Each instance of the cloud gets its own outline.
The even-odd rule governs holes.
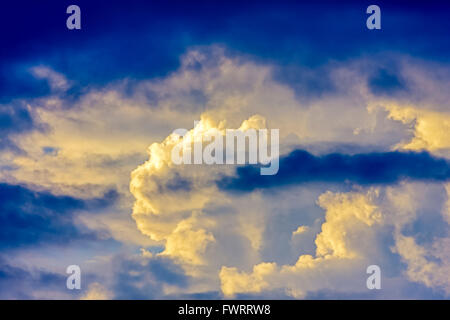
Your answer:
[[[278,61],[286,66],[304,64],[315,67],[331,61],[344,61],[366,54],[380,53],[383,57],[387,50],[406,54],[431,60],[448,61],[449,43],[444,30],[448,29],[444,3],[437,3],[430,8],[418,3],[405,9],[397,4],[385,3],[384,7],[394,19],[383,21],[383,26],[392,31],[388,34],[372,35],[363,27],[364,8],[356,11],[347,5],[337,4],[331,1],[319,1],[315,3],[287,2],[283,4],[263,3],[240,4],[241,15],[237,15],[232,3],[224,3],[219,10],[212,4],[173,5],[166,3],[156,5],[140,0],[131,8],[122,3],[111,3],[107,13],[101,4],[83,1],[81,7],[94,16],[103,16],[102,21],[87,20],[90,29],[81,29],[83,37],[68,36],[66,28],[59,28],[61,21],[57,16],[63,6],[55,7],[49,4],[30,4],[30,14],[24,15],[21,4],[8,4],[7,13],[1,17],[1,27],[5,30],[13,24],[16,31],[4,36],[3,46],[8,49],[1,53],[1,69],[5,74],[0,77],[1,96],[8,94],[15,97],[29,94],[31,90],[19,89],[27,83],[20,77],[11,77],[11,65],[37,60],[48,65],[54,65],[55,69],[80,83],[81,87],[101,85],[127,76],[136,79],[166,74],[176,68],[180,54],[193,45],[220,42],[235,50],[253,55],[264,61]],[[128,45],[127,53],[120,49],[124,42]],[[323,7],[330,8],[328,13],[321,12]],[[119,19],[125,23],[118,25],[114,23]],[[439,42],[439,49],[435,46],[434,42]],[[47,20],[42,23],[43,15]],[[330,43],[329,38],[336,40]],[[33,48],[32,52],[25,48]]]
[[[416,239],[420,238],[420,231],[410,236],[403,235],[409,225],[418,219],[422,209],[421,197],[425,198],[434,191],[424,193],[420,185],[404,184],[398,187],[380,188],[342,193],[325,192],[320,196],[317,202],[326,212],[321,228],[315,239],[316,250],[314,255],[306,254],[300,255],[295,263],[282,265],[275,262],[263,262],[256,264],[250,272],[241,271],[235,267],[223,266],[220,273],[222,291],[227,298],[246,293],[261,294],[281,289],[288,295],[295,298],[304,298],[320,292],[334,293],[329,297],[336,297],[351,293],[355,296],[368,295],[373,298],[377,293],[368,293],[365,287],[366,276],[365,271],[367,266],[377,262],[381,267],[383,278],[383,297],[407,296],[404,290],[410,285],[400,278],[403,271],[409,280],[429,287],[444,296],[448,295],[448,250],[445,249],[448,244],[448,224],[447,233],[444,237],[430,239],[427,244],[418,245]],[[388,243],[392,243],[391,252],[399,255],[402,261],[407,264],[406,270],[394,271],[393,266],[398,266],[399,262],[396,257],[386,251],[389,247],[385,241],[386,231],[390,234]]]
[[[203,214],[201,210],[210,199],[214,196],[215,188],[212,182],[221,170],[219,167],[205,165],[200,168],[195,167],[188,171],[184,169],[190,165],[175,165],[172,161],[172,150],[179,142],[179,138],[174,132],[161,143],[153,143],[149,148],[149,160],[133,171],[130,186],[130,190],[136,199],[132,215],[137,224],[139,230],[154,240],[165,242],[165,249],[160,255],[166,255],[180,259],[186,263],[195,265],[203,264],[203,258],[198,254],[204,252],[209,244],[215,242],[215,238],[206,229],[214,225],[214,221]],[[222,122],[218,124],[206,116],[202,116],[201,121],[183,137],[182,143],[193,141],[207,134],[225,135],[225,129]],[[245,130],[261,124],[258,122],[244,122]],[[173,187],[175,178],[182,186]]]
[[[376,184],[390,184],[397,183],[402,180],[447,181],[450,177],[450,164],[447,159],[437,158],[425,152],[420,153],[410,152],[389,152],[348,155],[335,153],[319,156],[315,156],[304,150],[295,150],[286,156],[280,159],[280,169],[277,175],[271,176],[261,176],[258,167],[252,166],[239,167],[236,171],[236,176],[224,177],[217,182],[218,187],[225,191],[252,191],[256,189],[272,188],[282,186],[312,182],[333,183],[356,183],[361,185]]]
[[[173,293],[179,292],[188,289],[189,277],[186,276],[181,268],[166,257],[132,257],[116,256],[116,265],[111,286],[115,299],[125,299],[142,300],[163,298]]]
[[[202,120],[188,133],[194,139],[204,131],[237,128],[256,114],[265,120],[264,126],[280,129],[282,157],[278,174],[270,177],[261,177],[258,167],[248,166],[236,169],[232,166],[176,165],[171,162],[171,150],[179,140],[178,135],[170,134],[148,146],[149,159],[133,171],[129,188],[135,199],[132,216],[139,230],[164,248],[156,255],[174,259],[186,273],[203,285],[196,287],[205,292],[217,291],[217,277],[221,279],[223,293],[227,296],[247,294],[282,294],[298,298],[329,290],[337,295],[346,292],[365,293],[366,267],[375,261],[388,270],[388,290],[380,295],[390,297],[405,296],[401,291],[412,281],[400,271],[401,257],[388,249],[396,244],[392,230],[398,225],[413,229],[414,237],[427,239],[426,231],[412,228],[414,218],[423,219],[413,204],[410,215],[404,203],[411,193],[417,196],[417,190],[402,189],[404,185],[419,183],[425,189],[449,180],[448,159],[427,152],[391,151],[396,145],[411,135],[406,125],[390,118],[385,108],[372,112],[369,106],[376,100],[370,91],[362,60],[350,65],[333,66],[330,71],[335,90],[332,95],[299,103],[292,89],[274,80],[271,66],[259,65],[244,59],[226,57],[220,48],[194,48],[182,58],[180,69],[160,82],[146,82],[137,92],[152,92],[152,99],[177,111],[181,108],[180,98],[187,101],[189,111]],[[292,234],[299,225],[308,227],[308,231],[293,240]],[[399,189],[398,194],[389,198],[389,188]],[[408,68],[406,63],[398,71],[403,74]],[[389,206],[403,208],[393,213]],[[408,89],[415,85],[407,79]],[[195,88],[195,100],[185,99],[192,96]]]
[[[446,187],[447,197],[448,199],[443,211],[443,215],[448,224],[450,225],[450,184],[446,184],[445,189]]]
[[[415,106],[407,105],[399,105],[394,102],[382,103],[382,107],[386,109],[389,113],[389,118],[411,126],[413,134],[412,140],[399,143],[395,148],[407,150],[427,150],[432,152],[436,152],[450,149],[450,113],[426,109],[419,108]],[[376,107],[373,105],[368,107],[372,109]]]
[[[299,235],[304,233],[308,231],[309,227],[307,226],[299,226],[292,234],[292,236]]]
[[[377,197],[378,192],[375,188],[365,193],[334,193],[328,192],[321,195],[318,200],[318,205],[326,210],[325,221],[321,227],[321,231],[315,238],[316,250],[315,256],[309,255],[301,255],[295,264],[279,266],[278,264],[265,262],[255,265],[251,273],[240,272],[236,268],[222,267],[220,275],[222,290],[225,296],[233,296],[237,293],[257,293],[265,289],[284,288],[287,294],[297,298],[304,297],[308,291],[315,291],[327,288],[338,288],[338,283],[348,280],[348,275],[343,275],[355,268],[361,268],[361,259],[367,254],[366,250],[370,244],[370,239],[374,239],[374,232],[371,227],[382,222],[382,214],[374,203],[373,198]],[[343,287],[348,289],[355,285],[353,280]],[[357,291],[357,286],[352,289]]]
[[[87,196],[95,191],[97,196],[114,185],[121,193],[128,193],[128,173],[145,160],[144,150],[153,142],[163,140],[174,128],[188,128],[203,115],[217,123],[226,120],[226,127],[237,128],[245,120],[257,114],[266,119],[267,127],[280,129],[281,153],[290,152],[294,146],[302,145],[307,151],[324,153],[342,146],[349,146],[353,154],[363,148],[370,150],[387,150],[407,139],[410,135],[409,127],[401,122],[388,118],[388,111],[368,112],[367,106],[378,99],[371,94],[367,84],[368,72],[381,67],[366,58],[344,63],[331,63],[322,67],[334,86],[334,91],[304,102],[289,83],[282,82],[275,76],[279,66],[254,61],[242,55],[229,53],[226,48],[215,45],[193,47],[181,56],[178,69],[166,76],[149,79],[124,79],[102,87],[89,86],[75,98],[64,95],[52,94],[23,101],[36,123],[32,129],[39,125],[46,128],[45,132],[34,130],[8,140],[22,150],[23,154],[2,158],[2,164],[16,169],[0,173],[3,180],[25,183],[38,183],[49,189],[79,197]],[[435,79],[427,70],[433,66],[422,66],[423,62],[396,56],[400,66],[396,69],[399,77],[408,79],[408,86],[420,93],[416,98],[423,102],[438,98],[445,102],[445,90],[435,91],[438,81],[446,76]],[[45,75],[54,74],[55,70],[38,64],[35,68]],[[69,84],[74,81],[67,76],[57,73],[55,82],[60,83],[59,76],[64,77]],[[16,122],[11,128],[21,128]],[[49,147],[58,153],[48,153]],[[78,172],[77,176],[72,175],[73,170]],[[6,109],[14,110],[8,105]]]
[[[52,244],[66,244],[73,241],[80,240],[91,240],[98,239],[98,234],[89,230],[83,230],[83,226],[77,225],[75,219],[78,211],[85,210],[93,210],[106,207],[114,203],[116,195],[113,190],[100,199],[95,199],[83,200],[67,196],[59,196],[43,191],[35,191],[19,185],[11,185],[3,183],[0,186],[0,240],[1,248],[6,249],[28,246],[37,246],[43,243]]]
[[[246,274],[238,272],[237,268],[233,268],[223,267],[218,275],[221,279],[221,289],[225,296],[231,296],[238,292],[260,292],[265,289],[270,285],[264,280],[264,277],[273,273],[276,271],[277,267],[275,263],[260,263],[262,264],[255,265],[251,274]]]
[[[12,137],[19,134],[28,132],[37,129],[41,129],[34,119],[35,116],[33,110],[28,106],[26,104],[18,102],[14,104],[4,105],[0,104],[0,151],[6,150],[21,151],[13,142]]]
[[[214,236],[210,233],[203,229],[196,227],[196,216],[191,216],[190,218],[180,221],[172,232],[167,238],[165,246],[165,250],[161,253],[162,255],[175,256],[188,263],[196,265],[197,264],[204,264],[202,256],[209,242],[214,242],[215,240]]]
[[[112,298],[112,294],[103,286],[99,283],[95,282],[90,284],[88,290],[80,299],[83,300],[109,300]]]
[[[30,69],[31,73],[37,78],[47,80],[49,84],[51,89],[55,91],[65,91],[69,89],[70,85],[67,79],[62,74],[55,71],[48,67],[44,66],[36,66]]]
[[[405,273],[410,280],[418,283],[422,283],[429,288],[441,289],[448,295],[450,295],[450,281],[448,275],[450,268],[450,252],[449,248],[450,240],[450,224],[448,218],[448,208],[444,202],[441,208],[441,216],[442,220],[439,224],[444,226],[444,232],[438,232],[438,225],[433,226],[436,230],[428,239],[421,237],[416,237],[408,235],[404,235],[405,226],[412,221],[418,220],[417,213],[413,208],[418,206],[412,198],[406,200],[404,196],[400,201],[396,201],[397,208],[403,208],[398,211],[406,213],[402,215],[395,224],[395,231],[394,235],[395,241],[395,245],[391,247],[392,251],[400,255],[401,259],[407,266]],[[388,195],[392,198],[399,199],[398,194],[390,190]],[[446,201],[448,204],[450,197],[447,188],[445,188],[446,194]],[[417,243],[421,240],[421,244]],[[424,227],[430,227],[430,225]]]
[[[427,262],[433,247],[430,236],[444,237],[446,225],[433,214],[445,203],[442,183],[447,180],[448,163],[444,155],[430,150],[433,154],[391,149],[412,138],[411,123],[394,120],[386,108],[368,109],[372,102],[381,103],[370,88],[370,77],[383,66],[407,88],[388,92],[391,98],[402,103],[410,103],[415,109],[445,114],[446,93],[425,70],[434,69],[420,61],[399,57],[404,63],[392,71],[382,61],[369,66],[366,58],[327,64],[321,70],[329,82],[306,99],[300,98],[302,86],[314,86],[318,79],[307,75],[295,85],[274,75],[282,67],[241,55],[218,46],[191,47],[180,59],[177,70],[156,78],[132,77],[104,85],[92,83],[74,96],[79,80],[73,73],[62,72],[72,86],[66,93],[60,91],[23,102],[45,130],[32,130],[11,137],[11,141],[24,151],[21,155],[2,154],[0,176],[10,184],[32,184],[48,190],[54,197],[64,194],[81,203],[81,208],[67,209],[64,222],[52,207],[38,201],[24,215],[45,207],[43,222],[32,224],[46,240],[56,238],[54,224],[61,229],[75,224],[74,236],[83,238],[88,231],[101,238],[112,237],[121,243],[112,248],[99,241],[89,242],[89,248],[72,245],[70,259],[97,261],[107,259],[107,264],[88,263],[97,270],[114,269],[102,279],[92,279],[117,298],[201,297],[220,296],[221,279],[226,295],[309,297],[315,294],[365,294],[366,264],[379,263],[387,275],[383,292],[369,296],[411,297],[407,290],[401,293],[412,280],[425,287],[419,276],[410,278],[405,272],[410,261],[389,249],[396,246],[392,229],[414,238],[418,246],[425,248]],[[279,129],[283,161],[278,174],[269,180],[256,176],[252,167],[193,165],[171,164],[170,151],[179,137],[170,133],[177,128],[188,128],[194,138],[208,130],[220,134],[225,129],[248,126]],[[32,253],[15,252],[16,256],[34,263],[56,261],[49,250]],[[104,250],[135,252],[141,249],[148,253],[134,260],[125,255],[108,261]],[[299,225],[309,229],[292,238]],[[441,285],[437,279],[428,284],[434,289]],[[44,69],[43,76],[48,80],[54,76]],[[104,196],[112,187],[119,194]],[[201,119],[199,126],[192,127],[193,121]],[[39,200],[43,194],[30,191]],[[103,207],[110,202],[114,202],[114,207]],[[313,74],[316,69],[305,66]]]
[[[65,275],[37,269],[28,269],[13,265],[10,264],[1,257],[0,258],[0,299],[51,299],[64,298],[66,299],[71,297],[67,292],[65,285],[66,278]]]
[[[448,275],[450,271],[450,253],[448,248],[450,244],[450,237],[435,240],[429,249],[417,244],[415,238],[404,236],[399,234],[396,238],[396,244],[393,250],[401,256],[403,261],[407,264],[406,276],[414,282],[424,283],[427,287],[436,288],[441,288],[445,291],[447,295],[450,295],[450,281]]]

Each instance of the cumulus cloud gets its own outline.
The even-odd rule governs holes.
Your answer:
[[[361,266],[361,258],[365,256],[365,251],[370,244],[370,239],[374,237],[371,225],[382,223],[382,216],[378,208],[373,202],[372,198],[377,196],[378,191],[374,189],[365,194],[359,193],[334,193],[328,192],[321,195],[318,200],[318,205],[326,210],[325,221],[321,227],[321,231],[315,238],[316,250],[315,255],[301,255],[294,265],[285,265],[279,266],[275,263],[263,263],[256,265],[251,273],[239,272],[236,268],[222,267],[220,274],[223,293],[227,296],[232,296],[237,293],[258,292],[267,287],[285,289],[287,294],[297,298],[303,297],[310,290],[314,291],[326,288],[328,286],[336,288],[337,283],[344,280],[338,278],[343,268],[348,268],[347,272],[356,266]],[[346,290],[349,286],[344,286]]]
[[[149,160],[133,171],[130,186],[130,190],[136,199],[133,209],[133,217],[136,221],[138,228],[145,234],[157,241],[165,241],[165,249],[161,254],[178,258],[189,264],[203,264],[203,258],[198,254],[205,251],[208,244],[214,242],[216,238],[206,229],[215,226],[215,221],[201,212],[207,203],[213,201],[217,203],[215,196],[217,189],[214,182],[222,171],[231,171],[230,166],[221,166],[178,164],[174,164],[173,160],[172,151],[180,142],[189,147],[191,142],[204,136],[213,135],[220,139],[227,133],[223,122],[218,124],[204,115],[199,123],[181,138],[177,133],[173,133],[161,143],[154,143],[148,148]],[[262,122],[256,121],[254,116],[243,122],[239,129],[244,132],[249,129],[260,128]],[[168,187],[175,180],[179,180],[179,187],[174,188]],[[225,198],[221,200],[226,202]]]
[[[144,151],[153,141],[162,141],[176,128],[191,128],[194,120],[199,120],[202,114],[218,124],[226,119],[226,127],[238,128],[243,121],[257,114],[266,119],[268,128],[279,128],[282,153],[290,151],[293,145],[303,145],[307,151],[325,152],[340,145],[352,146],[352,153],[358,148],[388,149],[405,141],[410,134],[409,125],[391,118],[381,111],[369,112],[366,107],[376,100],[367,87],[365,70],[366,60],[343,64],[331,64],[323,69],[336,86],[334,91],[305,102],[298,99],[294,89],[288,84],[275,80],[275,66],[259,64],[237,55],[227,55],[225,49],[217,46],[192,48],[181,59],[179,69],[165,77],[146,80],[125,79],[100,88],[88,88],[75,99],[59,94],[54,94],[24,101],[28,109],[38,121],[34,124],[47,129],[43,132],[34,130],[9,140],[12,145],[16,145],[25,153],[2,159],[2,165],[17,168],[0,174],[4,181],[35,182],[59,192],[81,196],[84,188],[89,195],[102,188],[109,188],[113,185],[126,194],[128,187],[128,173],[146,158]],[[411,87],[421,87],[422,96],[430,97],[438,81],[417,66],[419,62],[411,61],[398,70],[412,81]],[[48,67],[36,66],[33,70],[43,76],[55,78],[54,83],[64,83],[60,75]],[[439,139],[444,142],[445,130]],[[48,153],[49,148],[58,152]],[[423,86],[426,82],[434,85]]]
[[[182,60],[180,70],[159,83],[147,83],[142,87],[156,94],[164,88],[159,97],[176,110],[180,107],[179,96],[190,95],[193,88],[203,93],[201,106],[193,104],[200,120],[183,139],[192,140],[208,131],[222,132],[224,128],[237,128],[253,123],[252,116],[261,117],[268,128],[280,128],[281,149],[285,156],[280,164],[280,173],[272,177],[262,177],[255,167],[244,167],[237,170],[230,166],[176,165],[171,161],[171,151],[181,137],[173,133],[148,147],[149,160],[135,169],[132,174],[130,189],[135,198],[132,216],[141,232],[165,247],[159,255],[174,258],[190,276],[209,282],[203,290],[215,290],[218,276],[224,296],[247,293],[261,294],[273,290],[281,290],[286,294],[298,298],[329,289],[339,292],[365,292],[365,268],[376,260],[391,267],[402,257],[391,251],[384,238],[394,247],[402,228],[410,227],[417,215],[417,206],[408,209],[403,202],[418,190],[403,187],[415,180],[426,181],[421,188],[426,189],[427,181],[434,181],[435,185],[447,181],[448,161],[425,153],[390,151],[410,136],[408,125],[391,117],[388,109],[372,109],[373,95],[368,89],[358,64],[346,68],[342,66],[330,71],[337,84],[337,93],[304,104],[297,101],[292,89],[273,80],[270,67],[257,65],[248,60],[227,58],[219,48],[204,50],[192,50]],[[294,213],[287,213],[302,205],[293,196],[305,191],[313,181],[317,185],[317,204],[311,198],[302,200],[317,217],[305,219],[309,231],[302,234],[303,240],[293,239],[300,222]],[[272,232],[270,223],[280,223],[281,219],[298,220],[286,233],[287,224]],[[351,153],[326,154],[327,150],[336,150],[342,142],[350,147]],[[291,186],[285,189],[274,188],[276,195],[264,193],[264,186]],[[359,154],[354,151],[367,149],[367,144],[380,151]],[[359,191],[355,184],[364,186],[377,184],[381,187]],[[391,281],[402,281],[401,272],[392,271]],[[301,181],[308,186],[298,189],[288,181]],[[327,191],[331,184],[346,191]],[[299,144],[305,145],[305,150],[290,152]],[[276,247],[285,252],[276,254],[268,249]],[[396,213],[388,207],[403,208]],[[270,205],[275,198],[280,207]],[[223,193],[231,190],[248,192]],[[285,234],[275,237],[276,230]],[[281,206],[281,199],[290,199]],[[299,248],[307,252],[299,255]],[[419,282],[409,276],[409,281]]]
[[[400,105],[394,102],[389,102],[381,104],[388,112],[388,117],[394,120],[410,126],[413,136],[409,141],[404,141],[395,146],[394,148],[410,150],[428,150],[433,152],[446,151],[450,150],[450,113],[422,108],[412,105]],[[375,109],[375,105],[370,105],[369,110]]]
[[[251,272],[240,271],[234,267],[223,266],[220,273],[222,291],[227,296],[232,297],[240,293],[260,293],[266,290],[281,289],[294,298],[305,298],[309,293],[330,290],[337,292],[358,292],[363,294],[366,289],[364,280],[365,268],[375,261],[382,264],[384,273],[388,265],[380,235],[391,226],[396,230],[392,234],[394,245],[391,250],[399,255],[408,266],[404,272],[410,281],[421,283],[429,287],[448,293],[448,253],[446,247],[448,243],[448,226],[446,226],[447,232],[444,237],[432,240],[426,247],[417,244],[414,236],[404,236],[402,230],[417,219],[419,208],[412,200],[415,193],[420,192],[418,186],[404,185],[383,190],[379,189],[370,189],[366,192],[335,193],[327,192],[319,196],[318,203],[326,212],[325,221],[315,239],[316,250],[315,255],[302,254],[294,265],[282,265],[272,262],[264,262],[254,266]],[[384,283],[394,281],[388,273],[383,275]]]
[[[434,90],[436,79],[415,66],[421,62],[406,60],[397,73],[403,89],[390,92],[400,107],[392,107],[375,97],[365,68],[367,60],[331,64],[323,68],[334,90],[306,99],[300,99],[295,87],[276,79],[274,66],[258,63],[247,57],[229,54],[221,46],[191,48],[181,59],[179,68],[166,76],[152,79],[125,79],[100,88],[86,88],[75,100],[61,93],[72,82],[46,68],[34,69],[35,75],[47,79],[54,90],[50,96],[27,100],[27,108],[46,130],[30,130],[11,137],[11,142],[23,150],[22,154],[1,158],[0,165],[15,169],[1,172],[0,178],[11,183],[32,183],[51,190],[54,195],[66,194],[81,201],[102,195],[113,187],[121,196],[113,207],[93,215],[77,214],[77,221],[90,229],[104,231],[121,243],[142,249],[142,257],[132,261],[126,260],[114,273],[118,276],[115,284],[101,284],[115,298],[141,298],[197,294],[221,291],[226,297],[247,293],[263,294],[277,290],[297,299],[326,290],[341,293],[365,293],[366,265],[377,263],[387,270],[387,283],[403,284],[409,280],[435,289],[448,285],[443,279],[448,263],[444,251],[447,226],[434,213],[448,201],[442,184],[447,178],[446,132],[438,129],[447,127],[445,105],[435,105],[447,101]],[[172,162],[171,152],[180,139],[194,140],[205,134],[222,136],[227,128],[246,130],[252,128],[280,129],[280,151],[283,159],[278,174],[264,179],[251,167],[236,168],[232,165],[177,165]],[[171,275],[162,284],[149,270]],[[171,132],[177,128],[187,128],[188,134],[182,138]],[[412,89],[421,95],[402,96],[400,91]],[[420,195],[430,195],[437,190],[434,201],[425,201]],[[217,184],[225,175],[233,184]],[[420,228],[425,220],[438,227]],[[93,286],[92,292],[102,296],[102,288]],[[438,232],[439,240],[430,239],[432,232]],[[399,270],[400,260],[404,261],[407,269]],[[425,149],[433,154],[413,152]],[[223,192],[228,189],[247,192]],[[375,183],[381,184],[376,188],[369,187]],[[438,213],[441,219],[449,216]],[[187,275],[195,280],[186,281]]]

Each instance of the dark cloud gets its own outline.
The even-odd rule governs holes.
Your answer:
[[[450,164],[447,160],[434,157],[426,152],[391,152],[348,155],[336,153],[320,156],[313,155],[303,150],[295,150],[288,155],[280,159],[279,171],[276,175],[270,176],[260,175],[260,169],[256,166],[246,166],[237,168],[236,176],[227,176],[216,182],[220,189],[230,191],[251,191],[257,189],[268,188],[312,182],[337,183],[355,183],[363,185],[372,184],[392,184],[404,179],[408,180],[433,181],[445,181],[450,179]]]
[[[0,183],[0,247],[4,249],[9,248],[37,245],[44,243],[62,244],[81,239],[97,239],[97,234],[88,230],[84,230],[73,222],[77,213],[81,210],[87,210],[94,211],[108,206],[114,203],[118,196],[116,191],[107,192],[103,197],[85,200],[67,196],[57,196],[47,192],[38,192],[19,185],[12,185]]]

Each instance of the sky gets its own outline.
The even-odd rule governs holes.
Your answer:
[[[94,1],[15,1],[2,4],[0,19],[0,299],[449,299],[450,293],[450,37],[449,2],[438,1]],[[213,132],[222,138],[227,129],[242,131],[279,130],[279,170],[273,175],[261,175],[259,164],[175,164],[171,154],[179,137],[172,133],[182,127],[193,140]],[[68,30],[66,8],[74,3],[81,8],[81,29]],[[381,8],[381,29],[368,30],[366,8],[374,3]],[[68,290],[66,268],[75,264],[81,269],[81,289]],[[367,266],[380,266],[382,288],[369,290]]]

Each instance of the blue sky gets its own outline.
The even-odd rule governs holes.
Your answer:
[[[188,3],[181,1],[137,1],[125,5],[120,1],[84,1],[78,2],[83,12],[83,28],[75,33],[63,28],[66,16],[60,14],[71,2],[47,2],[39,3],[5,3],[1,21],[1,28],[9,31],[2,35],[3,47],[8,50],[2,50],[2,99],[29,95],[33,96],[45,94],[49,90],[44,81],[27,81],[26,67],[38,63],[51,64],[55,70],[64,74],[81,85],[98,85],[126,77],[143,78],[164,75],[177,68],[179,57],[189,46],[216,43],[224,44],[231,51],[238,51],[259,60],[274,62],[281,67],[290,68],[297,65],[317,67],[333,60],[343,61],[359,56],[390,52],[398,52],[435,61],[448,62],[449,41],[446,35],[449,28],[445,2],[434,1],[409,5],[407,1],[391,2],[378,2],[386,12],[383,16],[383,28],[375,33],[363,27],[367,16],[364,11],[370,3],[362,1],[348,2],[323,1],[313,2],[247,2],[241,3],[233,1],[214,4],[207,1]],[[381,73],[386,85],[393,84],[389,73]],[[387,64],[386,68],[390,69],[396,66]]]
[[[447,17],[450,6],[445,1],[320,1],[130,1],[24,1],[4,3],[0,15],[0,173],[0,298],[47,299],[261,298],[313,299],[330,298],[410,298],[445,299],[449,297],[450,149],[450,111],[448,87],[450,83],[450,22]],[[238,128],[244,125],[280,130],[280,170],[276,176],[262,176],[255,166],[175,166],[169,158],[172,131],[180,127],[191,130]],[[378,264],[383,272],[383,290],[368,290],[365,286],[367,265]],[[82,267],[82,290],[67,290],[65,268],[73,263]],[[66,29],[66,8],[73,3],[81,7],[81,30]],[[366,8],[373,3],[381,8],[381,30],[366,29]],[[193,129],[194,120],[201,120],[201,127]]]

